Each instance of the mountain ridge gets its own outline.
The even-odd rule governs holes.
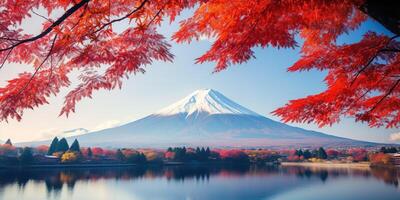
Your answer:
[[[294,147],[341,146],[366,146],[375,145],[375,143],[361,141],[344,138],[291,126],[268,118],[246,108],[224,96],[224,95],[212,89],[201,89],[194,92],[180,100],[152,114],[138,120],[116,127],[102,130],[68,138],[68,140],[78,139],[82,146],[128,147],[126,146],[145,147],[163,147],[184,145],[191,146],[236,147],[282,147],[287,146]]]

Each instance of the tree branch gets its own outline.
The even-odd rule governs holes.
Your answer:
[[[347,109],[343,112],[345,113],[348,112],[352,107],[352,106],[356,105],[359,101],[369,93],[371,92],[373,88],[387,77],[387,75],[384,75],[382,78],[377,81],[374,85],[374,87],[371,87],[368,89],[361,95],[355,100],[351,102]]]
[[[45,36],[49,33],[56,27],[62,23],[64,21],[70,16],[73,14],[80,8],[89,2],[91,0],[82,0],[82,1],[75,5],[69,9],[58,19],[45,30],[39,34],[33,37],[26,39],[20,40],[12,45],[6,48],[0,49],[0,52],[6,51],[14,48],[24,43],[31,42],[41,38]]]
[[[13,48],[9,50],[5,57],[0,66],[0,69],[2,69],[7,60],[11,53],[13,49]]]
[[[144,7],[144,5],[150,0],[144,0],[140,5],[130,12],[124,16],[120,18],[112,20],[104,24],[99,28],[90,34],[94,34],[100,31],[106,27],[116,22],[121,21],[127,18]]]
[[[400,52],[400,49],[383,49],[380,51],[385,52],[397,52],[395,53]]]
[[[34,72],[27,83],[24,86],[17,94],[17,95],[14,96],[17,97],[24,92],[30,83],[31,83],[35,76],[41,68],[51,55],[57,38],[57,35],[55,35],[55,37],[53,39],[52,44],[48,53],[45,58],[40,65],[36,68]]]
[[[379,104],[383,102],[383,100],[391,94],[398,85],[400,83],[400,79],[399,79],[394,83],[396,84],[393,84],[389,91],[371,108],[368,112],[369,113],[371,112],[378,107]]]
[[[47,18],[44,16],[38,13],[33,10],[32,9],[32,13],[33,13],[38,16],[50,22],[54,22],[48,18]]]
[[[4,37],[0,37],[0,40],[4,40],[15,41],[22,41],[19,39],[10,38]]]
[[[393,49],[381,48],[383,49],[378,50],[368,61],[356,74],[351,82],[350,86],[352,86],[360,74],[367,69],[370,65],[379,55],[379,53],[384,52],[390,51],[391,52],[399,52],[399,50]],[[386,46],[393,40],[399,37],[400,37],[400,35],[396,35],[392,37],[391,37],[388,42],[385,46]]]

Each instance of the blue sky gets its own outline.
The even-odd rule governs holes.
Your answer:
[[[226,70],[218,73],[213,73],[214,63],[196,64],[194,60],[205,52],[211,45],[212,39],[203,38],[203,40],[189,44],[177,44],[171,41],[172,47],[171,51],[176,56],[173,63],[156,62],[146,68],[147,72],[144,74],[132,75],[129,80],[125,81],[122,90],[96,92],[92,99],[86,99],[77,104],[77,113],[73,114],[68,118],[58,116],[66,91],[62,91],[61,95],[50,98],[50,105],[46,105],[32,111],[26,111],[22,122],[10,121],[8,123],[0,122],[0,140],[10,138],[15,142],[48,139],[58,135],[67,135],[83,133],[85,129],[93,131],[118,125],[141,118],[158,110],[182,98],[195,90],[203,88],[212,88],[219,91],[229,98],[250,109],[267,117],[277,120],[270,112],[291,100],[323,91],[325,87],[323,80],[325,73],[316,71],[296,73],[290,73],[285,70],[290,66],[300,57],[298,48],[294,49],[255,48],[255,58],[244,64],[232,66]],[[312,124],[291,124],[304,128],[323,132],[334,135],[356,139],[380,142],[389,142],[389,134],[400,132],[399,129],[370,128],[365,124],[357,123],[351,118],[329,127],[319,128]],[[362,34],[369,30],[381,32],[386,32],[379,24],[369,20],[360,27],[357,31],[339,38],[339,43],[350,43],[360,40]],[[3,86],[6,80],[12,77],[25,66],[7,65],[0,74],[0,86]],[[173,32],[177,30],[177,23],[164,23],[160,28],[160,32],[164,34],[169,41]],[[39,31],[40,20],[36,19],[26,20],[24,27],[33,31]],[[128,25],[123,22],[115,25],[115,29],[122,29]],[[184,18],[190,11],[183,13]]]

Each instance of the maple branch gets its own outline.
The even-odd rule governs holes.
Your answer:
[[[165,7],[169,1],[166,1],[168,2],[164,4],[162,8],[158,10],[158,11],[152,18],[146,26],[146,30],[151,25],[157,16],[159,16],[159,15]],[[142,36],[139,41],[138,43],[141,44],[144,39],[144,37]],[[103,75],[104,76],[107,74],[104,72]]]
[[[0,40],[4,40],[15,41],[22,41],[19,39],[10,38],[4,37],[0,37]]]
[[[378,56],[381,51],[382,50],[378,50],[368,61],[356,74],[351,82],[350,86],[352,86],[357,79],[360,74],[367,69],[370,65]]]
[[[349,111],[351,108],[351,106],[355,105],[364,97],[369,93],[371,92],[373,88],[385,79],[387,75],[386,74],[373,85],[375,86],[368,89],[361,95],[355,100],[351,102],[347,109],[344,111],[345,113]]]
[[[379,104],[387,97],[391,94],[398,85],[400,83],[400,79],[398,79],[392,86],[386,94],[367,112],[369,113],[371,112],[378,107]]]
[[[400,52],[400,50],[395,49],[391,49],[383,48],[379,50],[368,60],[368,61],[356,74],[352,81],[351,82],[350,86],[352,86],[360,74],[367,69],[370,65],[379,55],[379,53],[390,51],[393,52]],[[400,37],[400,35],[396,35],[392,37],[391,37],[388,42],[385,46],[386,46],[393,40],[399,37]]]
[[[57,35],[54,36],[56,37],[54,37],[49,51],[45,58],[38,67],[37,67],[32,75],[28,81],[24,86],[14,97],[18,97],[20,95],[25,91],[28,86],[32,81],[38,72],[41,68],[51,55],[57,38]]]
[[[165,7],[166,5],[169,1],[166,1],[168,2],[164,4],[162,8],[158,10],[159,11],[155,14],[147,25],[148,28],[154,20],[155,20],[157,16],[159,16],[162,11]]]
[[[21,40],[6,48],[0,49],[0,52],[6,51],[16,47],[20,45],[25,43],[34,41],[43,37],[50,33],[53,29],[59,25],[64,21],[70,16],[73,14],[80,8],[89,2],[91,0],[82,0],[82,1],[76,4],[69,9],[59,18],[45,30],[39,34],[33,37]]]
[[[10,49],[5,57],[2,62],[0,66],[0,69],[2,69],[7,60],[11,53],[13,49],[14,48]]]
[[[385,52],[400,52],[400,49],[383,49],[380,51]]]
[[[86,4],[83,11],[79,16],[79,18],[77,22],[72,26],[71,30],[75,28],[81,21],[82,18],[87,11],[88,9],[88,4]]]
[[[90,34],[94,34],[100,31],[106,27],[116,22],[121,21],[127,18],[144,7],[144,5],[150,0],[144,0],[140,5],[130,12],[128,13],[124,16],[123,17],[112,20],[106,23],[95,31]]]
[[[32,9],[32,13],[33,13],[38,16],[50,22],[54,22],[53,21],[46,17],[38,13],[33,10]]]

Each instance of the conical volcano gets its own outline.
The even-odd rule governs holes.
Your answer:
[[[68,138],[71,140],[77,138],[83,146],[124,147],[145,147],[162,148],[170,146],[201,146],[224,147],[304,147],[335,146],[366,146],[373,145],[373,143],[358,141],[334,136],[314,131],[307,130],[291,126],[272,120],[246,108],[228,98],[216,90],[210,89],[201,89],[194,92],[180,100],[148,116],[121,126],[90,133],[79,136]]]

